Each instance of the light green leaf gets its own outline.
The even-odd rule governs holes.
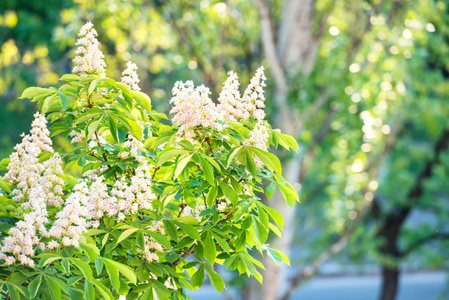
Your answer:
[[[205,236],[204,243],[204,255],[207,261],[212,265],[215,263],[216,253],[216,248],[214,240],[212,234],[208,231]]]
[[[201,237],[197,229],[193,226],[192,225],[177,221],[172,221],[177,225],[185,232],[194,239],[199,240],[201,240]]]
[[[42,104],[41,109],[41,113],[44,114],[48,111],[57,95],[55,92],[53,95],[46,97]]]
[[[271,172],[276,171],[277,174],[281,175],[282,173],[281,163],[280,162],[276,155],[273,154],[262,150],[258,148],[254,147],[250,147],[250,148],[253,152],[264,164]]]
[[[239,197],[237,193],[227,184],[222,181],[218,181],[221,189],[228,200],[230,200],[233,205],[235,205],[238,203]]]
[[[105,111],[99,108],[95,107],[90,109],[78,116],[75,120],[75,124],[78,124],[83,123],[100,114],[106,113],[105,112]]]
[[[93,91],[94,91],[98,84],[100,80],[101,79],[94,79],[91,83],[88,90],[88,95],[91,95]]]
[[[167,249],[171,249],[171,246],[170,241],[166,236],[159,233],[146,230],[145,233],[150,236],[160,244]]]
[[[46,275],[45,274],[45,279],[51,299],[56,300],[60,300],[61,298],[61,289],[58,283],[51,278],[50,276]]]
[[[71,98],[68,96],[60,92],[59,93],[59,98],[61,101],[61,105],[62,103],[63,110],[66,110],[67,108],[71,103]]]
[[[212,167],[207,161],[204,157],[200,156],[201,166],[202,169],[205,175],[206,179],[211,185],[215,185],[215,180],[214,173]]]
[[[224,281],[220,275],[212,269],[212,267],[206,264],[206,270],[209,276],[212,286],[216,289],[218,293],[222,293],[221,292],[225,287]]]
[[[102,260],[106,268],[107,274],[108,272],[109,279],[114,289],[114,290],[119,291],[120,287],[120,280],[118,270],[109,260],[103,258]]]
[[[170,149],[162,152],[161,153],[158,160],[157,166],[160,166],[167,161],[173,159],[175,159],[178,155],[186,153],[188,153],[190,152],[184,149]]]
[[[174,178],[178,178],[178,176],[179,176],[186,166],[190,161],[193,155],[194,154],[191,154],[186,157],[180,160],[177,165],[174,174]]]
[[[217,234],[213,232],[211,232],[214,238],[222,248],[225,252],[229,253],[230,249],[229,244],[222,238]]]
[[[100,252],[99,250],[95,245],[86,243],[80,243],[80,247],[84,250],[89,257],[93,263],[100,254]]]
[[[218,187],[214,186],[212,186],[209,191],[206,198],[206,203],[208,207],[212,207],[214,205],[218,192]]]
[[[89,264],[82,260],[77,258],[69,258],[69,260],[73,262],[74,265],[80,270],[83,275],[88,281],[92,281],[93,279],[93,275],[92,270],[89,265]]]
[[[100,293],[104,299],[113,300],[114,300],[114,297],[107,287],[100,282],[99,280],[95,279],[93,282],[93,283],[95,287]]]
[[[274,183],[273,181],[269,183],[265,189],[265,193],[268,199],[271,198],[274,194],[276,190],[276,186],[275,181]]]
[[[38,87],[30,87],[26,89],[25,89],[19,99],[29,98],[31,99],[37,96],[48,94],[55,93],[55,91],[51,89]]]
[[[227,159],[227,167],[228,169],[230,165],[236,155],[242,148],[243,147],[238,147],[233,150],[232,151]]]
[[[31,299],[34,299],[36,296],[42,281],[42,276],[44,275],[38,275],[32,280],[28,286],[28,291],[29,289]]]
[[[1,189],[9,194],[11,193],[11,190],[6,182],[5,180],[4,182],[4,180],[0,178],[0,189]]]
[[[81,77],[77,75],[73,74],[63,74],[65,75],[61,76],[59,80],[62,81],[68,81],[68,82],[72,81],[76,81],[81,80]]]
[[[118,244],[124,240],[128,237],[135,232],[139,230],[138,228],[132,228],[127,230],[126,230],[122,233],[118,239],[116,244]]]
[[[147,112],[151,112],[151,100],[149,96],[142,92],[138,91],[131,91],[131,94],[132,96],[140,106],[144,108]]]
[[[114,261],[109,259],[103,258],[103,261],[107,261],[113,265],[121,274],[134,284],[136,284],[137,280],[136,276],[131,268],[125,265]]]
[[[205,277],[204,271],[204,267],[202,264],[198,269],[193,275],[191,279],[191,283],[194,288],[197,289],[199,288],[203,285]]]

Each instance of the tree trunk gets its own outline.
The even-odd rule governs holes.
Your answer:
[[[270,63],[270,68],[275,83],[274,100],[277,112],[273,117],[275,126],[283,132],[294,136],[299,134],[300,119],[298,113],[288,105],[288,99],[287,68],[293,65],[299,67],[299,71],[305,76],[309,75],[313,67],[317,53],[318,43],[312,33],[311,28],[314,6],[314,0],[284,0],[281,23],[277,29],[269,7],[267,0],[254,0],[259,12],[261,27],[262,40],[265,53]],[[278,266],[266,254],[261,261],[267,269],[261,271],[265,282],[262,286],[253,279],[246,294],[245,300],[274,300],[278,298],[282,290],[286,290],[287,279],[286,266],[283,262]],[[282,239],[276,239],[270,242],[270,246],[289,255],[293,238],[295,210],[288,206],[278,190],[268,204],[280,212],[284,219],[284,230]],[[283,162],[283,177],[292,184],[298,183],[303,148],[294,156]]]
[[[394,267],[383,266],[382,269],[382,290],[381,295],[379,299],[382,300],[394,300],[396,296],[399,284],[399,269]]]

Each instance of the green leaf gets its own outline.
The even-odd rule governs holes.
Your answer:
[[[41,106],[41,113],[44,114],[48,111],[57,95],[56,93],[50,96],[46,97]]]
[[[57,254],[51,253],[45,253],[44,255],[39,262],[39,266],[42,267],[44,267],[48,265],[57,260],[59,260],[63,258],[63,257]]]
[[[59,282],[54,281],[50,276],[46,275],[45,274],[45,279],[51,299],[56,300],[60,300],[61,298],[61,289],[58,283]]]
[[[177,241],[177,231],[176,227],[172,222],[168,220],[164,220],[164,223],[166,231],[169,235],[174,241]]]
[[[137,122],[128,118],[123,117],[114,114],[122,123],[130,133],[134,136],[140,141],[142,140],[142,135],[143,135],[141,127],[139,126]]]
[[[32,280],[28,286],[28,291],[29,289],[31,299],[34,299],[36,296],[42,281],[42,275],[38,275]]]
[[[120,287],[120,280],[118,270],[109,260],[103,258],[102,260],[106,268],[107,274],[108,272],[109,279],[114,289],[114,290],[119,291]]]
[[[70,97],[60,92],[59,93],[59,98],[61,101],[61,105],[62,103],[63,110],[66,110],[69,105],[71,104],[71,100]]]
[[[272,197],[274,194],[276,190],[276,185],[274,181],[273,181],[269,183],[265,189],[265,193],[268,199]]]
[[[212,167],[207,161],[204,157],[200,156],[201,166],[202,169],[205,175],[206,179],[211,185],[215,185],[215,179],[213,169]]]
[[[218,187],[214,186],[212,186],[209,191],[206,198],[206,203],[208,207],[212,207],[214,205],[218,192]]]
[[[161,153],[158,160],[157,166],[160,166],[167,161],[173,159],[175,159],[178,155],[186,153],[188,153],[190,152],[184,149],[168,149],[170,150],[165,150],[162,152]]]
[[[4,182],[4,180],[0,178],[0,189],[1,189],[9,194],[11,193],[11,190],[6,182],[5,180]]]
[[[204,268],[204,267],[202,264],[198,269],[193,275],[191,279],[191,283],[195,290],[199,288],[203,285],[205,277]]]
[[[115,120],[111,117],[113,116],[108,116],[108,123],[111,134],[115,141],[118,142],[118,138],[117,127]]]
[[[175,220],[184,223],[192,225],[198,225],[199,223],[197,219],[193,216],[184,216],[173,219]]]
[[[15,285],[8,283],[6,283],[6,286],[10,296],[11,300],[20,300],[20,292],[19,294],[20,289],[15,287]]]
[[[88,95],[91,95],[93,91],[94,91],[98,84],[100,80],[101,79],[94,79],[90,84],[88,91]]]
[[[116,244],[118,244],[124,240],[128,237],[135,232],[139,230],[138,228],[131,228],[129,229],[124,231],[119,237]]]
[[[208,274],[212,285],[217,291],[219,294],[225,287],[225,285],[223,280],[219,274],[213,270],[210,266],[206,264],[206,270]]]
[[[92,269],[90,268],[89,264],[82,260],[77,258],[69,258],[70,262],[71,260],[75,266],[80,270],[83,275],[88,281],[92,281],[93,279]]]
[[[88,300],[95,300],[95,290],[93,284],[89,282],[85,282],[84,285],[85,299]]]
[[[151,112],[151,100],[149,96],[142,92],[138,91],[131,91],[131,93],[133,97],[139,105],[149,112]]]
[[[89,257],[93,263],[100,254],[100,252],[99,250],[95,245],[86,243],[80,243],[80,247],[84,250]]]
[[[225,252],[229,253],[230,249],[230,247],[228,243],[222,238],[217,234],[213,232],[211,232],[214,238],[222,248]]]
[[[100,275],[101,271],[102,273],[103,264],[101,260],[101,257],[98,256],[95,261],[95,268],[97,272],[97,275]]]
[[[297,151],[299,147],[296,140],[291,136],[286,134],[280,133],[278,135],[281,141],[285,142],[288,146],[296,152]],[[288,148],[284,146],[285,145],[282,145],[286,148]]]
[[[277,174],[281,176],[282,172],[281,164],[277,156],[271,153],[267,152],[255,147],[250,147],[250,148],[271,172],[276,171]]]
[[[73,81],[77,81],[81,80],[81,77],[77,75],[73,74],[63,74],[65,75],[61,76],[59,80],[62,81],[66,81],[68,82]]]
[[[75,120],[75,124],[78,124],[83,123],[100,114],[106,113],[105,112],[105,111],[99,108],[95,107],[90,109],[78,116]]]
[[[97,120],[92,122],[88,125],[88,129],[87,132],[88,130],[87,138],[85,139],[89,140],[92,135],[97,129],[100,123],[101,122]]]
[[[193,226],[189,224],[184,223],[177,221],[172,221],[177,225],[185,232],[194,239],[199,240],[201,240],[201,237],[197,229]]]
[[[95,287],[100,293],[104,299],[114,300],[114,297],[107,287],[100,282],[99,280],[95,279],[94,282],[93,281]]]
[[[137,280],[136,276],[131,268],[127,266],[109,259],[105,258],[103,258],[103,261],[107,261],[113,265],[121,274],[134,284],[138,283],[137,282]]]
[[[252,155],[249,149],[245,147],[246,159],[246,166],[248,170],[253,176],[253,177],[257,177],[256,168],[256,166]]]
[[[278,264],[282,261],[283,261],[288,265],[290,265],[290,262],[287,256],[283,253],[277,250],[267,247],[265,247],[267,251],[268,256],[275,262]]]
[[[215,263],[216,253],[216,248],[214,240],[212,235],[209,231],[207,232],[206,233],[204,243],[204,255],[207,261],[212,265]]]
[[[166,236],[159,233],[146,230],[146,234],[150,236],[160,244],[167,249],[171,249],[171,246],[170,241]]]
[[[276,224],[278,226],[282,229],[284,225],[284,223],[283,218],[281,213],[280,213],[276,210],[270,207],[263,205],[265,206],[263,206],[265,210],[270,216]]]
[[[230,165],[236,155],[242,148],[243,147],[238,147],[233,150],[232,151],[227,159],[227,167],[228,169]]]
[[[55,93],[55,91],[47,88],[35,87],[30,87],[26,89],[25,89],[19,99],[29,98],[31,99],[37,96],[48,94]]]
[[[100,234],[107,233],[107,231],[99,229],[95,229],[91,228],[93,229],[89,229],[85,234],[89,236],[99,235]]]
[[[295,201],[299,201],[299,197],[298,194],[291,184],[286,181],[283,179],[277,178],[281,181],[280,182],[276,182],[276,184],[280,190],[283,196],[287,203],[290,207],[294,207]]]
[[[191,154],[186,157],[180,160],[177,165],[174,174],[174,178],[177,178],[184,169],[186,166],[190,161],[193,155],[194,154]]]
[[[221,189],[228,200],[230,200],[233,205],[235,205],[238,203],[239,197],[237,193],[227,184],[222,181],[218,181]]]
[[[261,244],[265,243],[268,237],[268,231],[266,227],[256,218],[254,218],[254,231],[257,238]]]
[[[136,243],[141,249],[145,249],[145,240],[144,236],[143,231],[140,230],[137,235],[136,239]]]

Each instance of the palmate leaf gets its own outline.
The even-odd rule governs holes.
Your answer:
[[[125,265],[120,263],[106,258],[102,258],[102,259],[106,266],[110,265],[111,266],[117,270],[121,274],[131,282],[134,284],[138,283],[137,282],[137,279],[135,274],[133,270],[129,267]]]

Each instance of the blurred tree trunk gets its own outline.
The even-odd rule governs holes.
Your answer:
[[[278,112],[274,117],[275,126],[283,132],[294,136],[298,134],[300,129],[300,118],[297,112],[288,105],[287,67],[294,66],[298,67],[303,76],[307,76],[313,68],[317,54],[318,38],[312,34],[311,27],[315,2],[311,0],[284,0],[280,25],[276,28],[267,0],[254,0],[259,13],[262,35],[262,40],[265,53],[270,62],[270,67],[275,83],[274,101]],[[245,299],[252,300],[273,300],[278,297],[282,286],[286,281],[285,263],[278,266],[266,255],[262,260],[267,269],[262,274],[265,282],[262,286],[256,282],[252,283]],[[295,210],[287,206],[280,193],[275,195],[268,204],[283,214],[285,226],[282,239],[278,239],[271,241],[272,246],[288,255],[292,242]],[[298,153],[284,162],[283,174],[286,180],[293,184],[298,182],[302,155]]]

